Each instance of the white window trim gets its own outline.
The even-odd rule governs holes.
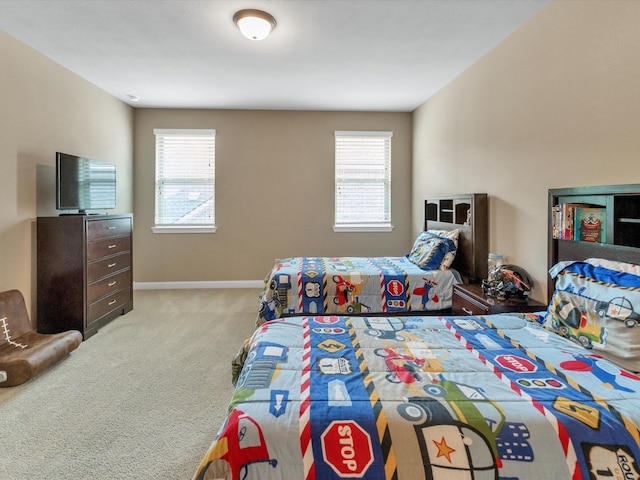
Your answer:
[[[333,232],[391,232],[394,228],[392,224],[341,224],[339,225],[333,225]]]
[[[152,232],[157,234],[174,233],[216,233],[218,227],[214,226],[156,226],[151,227]]]
[[[393,138],[393,131],[335,131],[335,136],[369,136],[382,137],[386,137]]]
[[[156,224],[151,227],[151,231],[155,234],[173,234],[177,233],[182,234],[212,234],[217,232],[217,225],[182,225],[178,224],[172,225],[160,225]],[[216,135],[216,129],[165,129],[157,128],[153,130],[154,135],[163,134],[171,134],[175,133],[193,135]]]
[[[392,232],[394,227],[392,223],[360,224],[335,224],[335,214],[334,219],[333,231],[337,233],[360,232]],[[386,137],[393,138],[393,131],[334,131],[334,137],[343,136],[365,136]]]

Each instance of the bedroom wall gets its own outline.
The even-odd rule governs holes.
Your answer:
[[[412,245],[410,208],[411,156],[411,113],[405,113],[203,110],[135,109],[135,195],[134,278],[136,282],[170,282],[262,281],[277,258],[306,255],[329,256],[349,255],[354,256],[401,255],[407,254]],[[155,234],[150,231],[154,220],[154,181],[155,145],[154,128],[216,128],[216,223],[218,228],[216,234]],[[334,207],[334,130],[390,130],[394,132],[392,143],[392,222],[395,228],[389,233],[333,233]]]
[[[36,253],[36,216],[55,215],[55,151],[62,151],[114,162],[118,169],[118,199],[117,212],[130,212],[133,206],[132,175],[133,110],[129,106],[55,63],[0,30],[0,206],[0,290],[21,289],[35,323]]]
[[[414,112],[414,148],[412,186],[412,230],[415,234],[421,226],[423,193],[486,192],[490,195],[490,251],[505,254],[507,261],[523,266],[536,281],[533,297],[546,302],[547,265],[547,193],[549,188],[630,183],[640,183],[640,107],[640,63],[637,56],[640,51],[640,1],[607,1],[572,2],[563,0],[553,2]]]

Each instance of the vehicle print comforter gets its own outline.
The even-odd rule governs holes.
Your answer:
[[[421,479],[498,479],[502,480],[637,479],[639,474],[640,377],[592,354],[585,348],[538,326],[531,314],[476,317],[360,317],[326,316],[291,317],[266,323],[254,333],[225,421],[195,474],[194,479],[330,479],[349,478],[416,480]]]
[[[459,274],[453,270],[424,270],[404,257],[295,257],[279,260],[265,280],[265,287],[260,296],[257,325],[276,318],[298,314],[347,314],[386,313],[393,314],[415,311],[442,310],[451,307],[452,286],[460,281]]]

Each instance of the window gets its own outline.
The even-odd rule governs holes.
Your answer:
[[[188,130],[176,129],[155,129],[156,143],[155,204],[155,225],[153,229],[154,233],[196,232],[194,233],[215,232],[215,130],[207,129]]]
[[[391,219],[391,139],[394,132],[340,131],[335,131],[335,220],[334,231],[388,231],[392,230]]]

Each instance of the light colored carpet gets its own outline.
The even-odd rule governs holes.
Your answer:
[[[232,393],[230,378],[230,360],[243,342],[253,332],[258,306],[258,289],[213,289],[205,290],[134,291],[134,310],[108,324],[57,365],[21,386],[0,389],[0,480],[126,479],[190,479],[224,419]]]

